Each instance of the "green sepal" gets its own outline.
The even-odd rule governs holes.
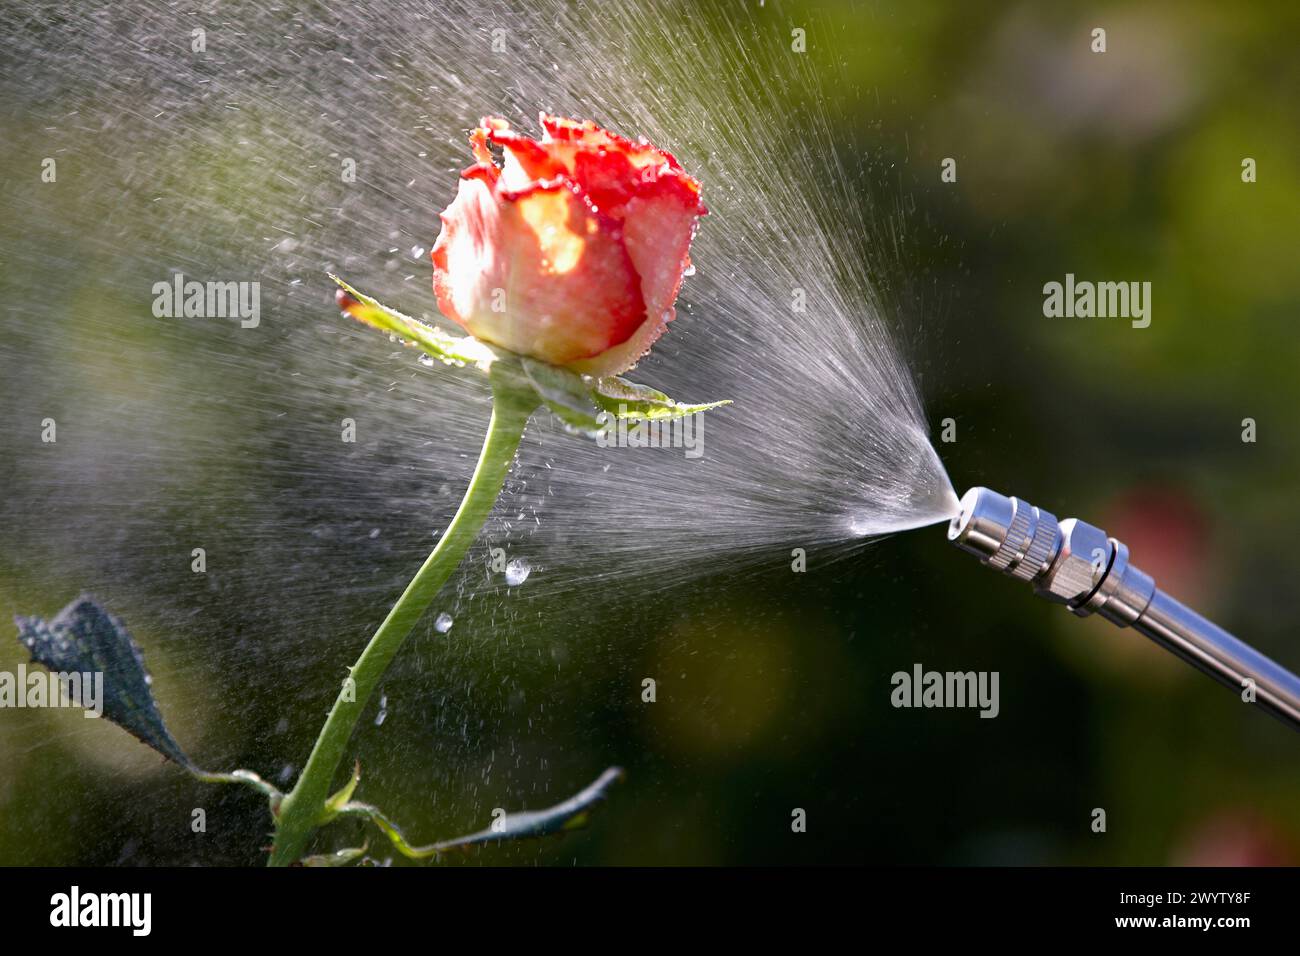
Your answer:
[[[485,372],[495,364],[512,365],[511,374],[518,372],[522,387],[536,393],[537,399],[570,427],[593,437],[613,418],[636,421],[649,420],[670,421],[732,403],[728,400],[696,404],[679,403],[660,391],[616,376],[597,378],[582,375],[573,370],[493,346],[469,336],[457,336],[389,308],[351,287],[336,275],[329,275],[341,287],[340,304],[351,317],[394,336],[446,364],[460,366],[472,364]]]
[[[603,422],[590,388],[580,375],[573,371],[520,355],[521,366],[527,379],[543,403],[566,424],[585,433],[593,434],[601,429]]]
[[[470,336],[457,336],[392,309],[353,288],[333,273],[329,275],[347,295],[340,298],[340,305],[349,315],[363,323],[396,336],[406,344],[420,349],[434,358],[446,364],[461,367],[471,364],[485,370],[498,356],[493,348]]]
[[[594,401],[606,412],[618,418],[630,420],[673,420],[722,406],[731,404],[730,399],[698,404],[677,403],[661,391],[615,376],[595,380],[590,387],[590,393]]]

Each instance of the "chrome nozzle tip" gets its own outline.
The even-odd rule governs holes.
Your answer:
[[[1012,499],[984,487],[972,487],[960,499],[958,514],[950,520],[947,535],[959,547],[987,561],[999,552],[1006,540],[1015,517],[1016,507]]]
[[[958,514],[950,521],[948,538],[960,548],[975,555],[990,568],[1023,580],[1033,582],[1055,600],[1063,596],[1073,598],[1086,582],[1077,582],[1068,574],[1057,587],[1058,573],[1050,573],[1061,548],[1064,532],[1054,515],[1017,498],[1005,496],[984,487],[973,487],[960,500]],[[1107,547],[1104,532],[1095,531],[1100,537],[1102,551]],[[1091,531],[1097,530],[1070,520],[1071,529],[1078,525]],[[1067,569],[1073,569],[1076,563],[1070,563]]]

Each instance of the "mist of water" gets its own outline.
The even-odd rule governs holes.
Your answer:
[[[458,771],[480,761],[478,781],[520,767],[524,787],[546,786],[551,750],[512,737],[492,749],[483,714],[508,715],[525,658],[559,673],[576,652],[554,645],[518,653],[553,596],[575,595],[605,628],[618,598],[761,568],[787,568],[797,547],[822,568],[881,535],[946,519],[956,506],[903,355],[924,311],[900,270],[908,223],[895,203],[872,208],[861,195],[893,188],[887,164],[839,135],[824,84],[828,68],[852,54],[810,26],[808,53],[792,52],[789,19],[775,5],[533,2],[506,13],[475,2],[218,7],[134,0],[54,16],[40,3],[9,5],[0,16],[3,187],[0,367],[0,525],[0,614],[51,613],[80,590],[91,589],[141,632],[160,688],[187,703],[170,714],[178,736],[217,767],[249,746],[232,731],[225,758],[201,738],[220,726],[263,728],[254,765],[288,782],[333,688],[319,672],[350,660],[445,528],[473,467],[489,412],[486,385],[471,371],[421,364],[416,354],[338,315],[328,271],[401,310],[437,321],[427,253],[468,156],[464,135],[486,113],[534,133],[538,110],[585,117],[670,150],[703,182],[710,214],[701,224],[674,324],[630,377],[685,401],[734,400],[704,417],[698,458],[679,448],[604,448],[537,415],[486,532],[385,685],[383,704],[358,734],[387,734],[389,748],[436,746],[436,791],[470,808],[479,785]],[[179,273],[196,280],[260,282],[262,322],[154,318],[152,286]],[[0,751],[16,770],[55,737],[122,772],[159,772],[131,739],[81,727],[46,730],[9,723]],[[527,718],[534,737],[560,717],[543,704]],[[57,422],[57,443],[40,441],[44,420]],[[339,440],[342,420],[355,421],[356,443]],[[507,567],[493,571],[489,547],[504,549]],[[41,182],[44,159],[57,163],[57,182]],[[193,549],[205,551],[206,572],[192,572]]]
[[[809,54],[792,53],[787,22],[769,10],[539,2],[506,16],[475,4],[388,3],[323,13],[242,10],[237,23],[165,3],[122,4],[54,28],[34,20],[9,30],[8,45],[31,39],[25,62],[8,80],[21,86],[24,161],[46,152],[61,162],[58,190],[14,189],[17,208],[6,226],[9,387],[22,416],[54,411],[36,381],[59,381],[63,434],[87,436],[55,463],[16,462],[44,499],[6,503],[11,510],[73,511],[75,534],[109,542],[132,522],[150,520],[150,495],[207,471],[205,514],[236,515],[257,544],[279,555],[287,543],[257,538],[284,516],[284,500],[247,488],[248,472],[303,480],[301,448],[309,445],[329,479],[311,508],[314,533],[339,541],[352,487],[378,482],[394,515],[422,516],[429,501],[458,495],[484,428],[483,388],[470,374],[420,366],[415,355],[344,323],[328,305],[330,269],[398,308],[435,318],[426,253],[467,156],[463,132],[483,113],[499,114],[533,132],[538,109],[591,118],[669,149],[704,183],[711,214],[702,222],[676,323],[631,376],[687,401],[733,398],[735,404],[705,417],[700,458],[675,449],[604,449],[538,420],[490,534],[537,565],[529,586],[612,580],[669,583],[700,570],[786,560],[792,547],[837,551],[853,541],[945,519],[955,504],[876,278],[889,275],[900,224],[895,213],[868,222],[855,192],[870,188],[870,162],[849,169],[809,60],[842,57],[831,38],[815,38]],[[149,313],[150,285],[179,271],[192,278],[261,281],[263,322],[257,330],[215,320],[156,320]],[[37,258],[65,260],[70,286],[23,285]],[[329,434],[340,417],[355,418],[367,456]],[[235,369],[258,380],[253,392],[235,393],[220,380]],[[191,29],[206,29],[206,53],[193,53]],[[356,160],[357,183],[342,181],[341,163]],[[79,288],[74,277],[86,265],[96,280]],[[35,237],[13,226],[40,221]]]

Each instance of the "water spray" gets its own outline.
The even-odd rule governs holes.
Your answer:
[[[1004,496],[987,488],[974,487],[962,497],[958,514],[949,522],[948,537],[960,548],[977,556],[987,566],[1033,585],[1037,595],[1064,605],[1081,618],[1096,613],[1120,627],[1132,627],[1161,646],[1249,699],[1246,690],[1252,690],[1255,704],[1295,729],[1300,729],[1300,678],[1160,590],[1152,577],[1130,562],[1127,546],[1095,526],[1075,518],[1060,519],[1020,499]]]

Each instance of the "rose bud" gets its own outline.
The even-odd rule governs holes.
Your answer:
[[[433,284],[441,311],[475,337],[514,352],[598,376],[625,371],[647,352],[672,318],[697,218],[705,213],[698,182],[682,170],[675,157],[645,142],[635,143],[594,125],[542,114],[540,142],[511,131],[503,119],[485,118],[469,139],[476,163],[462,172],[456,199],[441,216],[442,230],[432,250]],[[502,147],[503,165],[496,165],[489,144]]]

